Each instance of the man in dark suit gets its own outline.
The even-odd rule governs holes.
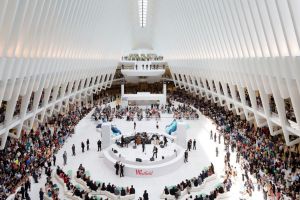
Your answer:
[[[188,151],[186,150],[184,154],[184,161],[185,163],[188,162]]]
[[[44,200],[44,193],[42,189],[43,188],[40,188],[39,195],[40,200]]]
[[[101,144],[102,144],[101,140],[98,140],[97,144],[98,148],[98,151],[101,151]]]
[[[84,148],[85,148],[84,142],[81,143],[82,152],[84,152]]]
[[[118,161],[117,161],[114,166],[116,171],[116,175],[120,174],[119,173],[119,168],[120,166]]]
[[[145,150],[145,141],[143,139],[142,144],[142,152],[146,151]]]
[[[120,177],[124,177],[124,166],[121,162],[120,167]]]
[[[89,143],[90,145],[89,140],[88,138],[86,142],[87,148],[87,152],[89,149]]]

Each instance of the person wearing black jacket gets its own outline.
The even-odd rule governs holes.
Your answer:
[[[109,183],[106,188],[106,191],[110,191],[112,186],[109,184],[111,183]]]
[[[104,182],[101,187],[101,190],[104,191],[106,190],[106,187]]]
[[[110,193],[114,194],[115,190],[115,186],[113,184],[110,189]]]
[[[84,154],[84,150],[85,146],[83,141],[81,144],[82,151]]]
[[[120,166],[118,161],[117,161],[114,166],[116,171],[116,175],[120,174],[119,173],[119,170]]]
[[[164,194],[168,195],[169,193],[169,189],[165,186],[164,190]]]
[[[25,199],[25,189],[23,184],[21,187],[21,191],[22,199]]]
[[[124,166],[126,166],[121,163],[120,166],[120,177],[124,177]]]
[[[39,195],[40,200],[44,200],[44,193],[42,189],[43,188],[40,188]]]
[[[130,192],[130,194],[135,194],[135,188],[134,190],[133,185],[131,185]]]
[[[87,152],[89,149],[89,145],[90,143],[88,138],[86,142],[87,148]]]
[[[102,144],[101,140],[98,140],[97,144],[98,148],[98,151],[101,151],[101,144]]]
[[[31,190],[31,184],[29,179],[27,179],[25,183],[25,191],[27,192]]]
[[[143,200],[149,200],[149,196],[147,192],[147,190],[145,190],[143,194]]]
[[[122,186],[121,192],[121,196],[125,196],[126,194],[126,192],[124,188]]]

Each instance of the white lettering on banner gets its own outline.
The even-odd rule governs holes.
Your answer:
[[[145,170],[145,171],[140,169],[138,170],[137,168],[136,173],[136,175],[141,176],[152,176],[153,175],[153,171],[149,171]]]

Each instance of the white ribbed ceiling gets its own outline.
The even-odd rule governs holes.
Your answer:
[[[0,0],[0,57],[49,58],[60,58],[83,59],[108,60],[120,58],[123,52],[131,48],[131,38],[129,17],[130,9],[128,1],[110,0],[17,0]]]
[[[175,0],[164,0],[162,1],[155,1],[154,16],[155,16],[154,29],[154,42],[153,47],[162,52],[167,59],[212,59],[235,58],[251,58],[287,56],[299,56],[300,52],[299,48],[300,40],[300,0],[191,0],[187,1]]]
[[[180,0],[148,0],[147,23],[145,27],[141,29],[139,18],[138,0],[31,0],[0,0],[0,57],[73,58],[102,59],[118,59],[124,51],[141,48],[146,49],[154,49],[171,61],[178,60],[218,59],[231,58],[251,58],[272,57],[299,56],[300,30],[300,0],[190,0],[186,1]]]

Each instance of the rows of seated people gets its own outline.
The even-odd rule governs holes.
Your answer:
[[[122,60],[137,61],[148,61],[155,60],[155,61],[159,60],[163,60],[163,56],[159,56],[155,54],[130,54],[127,56],[122,56]]]
[[[71,181],[71,177],[68,175],[58,166],[56,170],[56,175],[62,180],[65,185],[67,189],[67,192],[70,192],[72,195],[77,197],[81,199],[88,200],[95,200],[96,198],[92,196],[92,197],[89,196],[89,192],[79,187],[74,185]]]
[[[172,94],[174,95],[169,95],[168,101],[169,103],[170,109],[172,112],[174,116],[173,117],[177,119],[198,119],[199,117],[199,116],[196,109],[192,108],[190,102],[187,102],[183,95],[182,95]],[[177,107],[172,104],[171,102],[172,100],[177,101],[181,103]],[[168,107],[167,110],[169,109]]]
[[[95,109],[93,115],[92,113],[92,118],[96,121],[100,120],[104,122],[108,121],[112,121],[115,118],[121,119],[126,116],[126,120],[128,121],[132,121],[137,113],[140,113],[141,111],[142,110],[137,107],[128,107],[122,108],[118,105],[114,108],[113,108],[108,104],[109,105],[101,106],[97,106]]]
[[[59,198],[59,189],[58,185],[53,182],[51,178],[47,178],[45,185],[45,193],[44,193],[41,188],[40,195],[40,199],[45,199],[42,197],[46,197],[44,198],[47,199],[58,200]],[[44,196],[42,196],[43,194]]]
[[[203,194],[203,193],[196,195],[195,195],[194,199],[192,195],[191,194],[190,199],[199,200],[213,200],[217,198],[218,197],[220,197],[221,200],[223,198],[219,196],[226,195],[222,197],[227,197],[226,194],[228,191],[229,193],[232,185],[231,177],[236,176],[236,174],[231,165],[229,159],[226,158],[226,154],[225,156],[225,175],[224,179],[222,183],[214,187],[215,188],[208,193],[210,194]]]
[[[287,120],[292,120],[290,121],[296,122],[296,117],[293,109],[292,104],[290,100],[286,99],[285,102],[286,116]]]
[[[86,172],[85,168],[84,168],[81,163],[76,173],[76,178],[79,179],[83,180],[86,184],[88,188],[92,191],[96,192],[99,191],[106,191],[117,196],[135,195],[135,190],[133,186],[129,187],[119,187],[113,184],[108,183],[107,186],[104,182],[102,183],[91,180],[90,176],[87,175]]]
[[[123,117],[125,117],[127,121],[133,121],[136,116],[138,120],[142,120],[145,117],[148,119],[152,118],[156,118],[156,119],[160,118],[160,112],[156,106],[151,106],[151,108],[147,108],[145,111],[145,116],[144,115],[143,109],[140,108],[136,106],[122,107],[118,105],[114,108],[113,108],[108,104],[109,105],[101,106],[97,106],[95,109],[93,115],[92,113],[92,118],[96,121],[100,120],[104,122],[108,121],[112,121],[114,118],[123,119]]]
[[[194,200],[213,200],[217,198],[219,194],[223,194],[224,192],[224,188],[223,186],[219,186],[217,187],[211,191],[210,192],[209,194],[203,194],[195,195],[195,196]]]
[[[73,134],[75,125],[91,110],[91,108],[78,106],[73,108],[66,114],[59,114],[48,120],[48,123],[39,124],[37,128],[29,131],[23,130],[19,139],[8,138],[4,149],[0,151],[0,198],[4,199],[13,192],[26,180],[29,175],[32,175],[36,183],[46,162],[52,161],[54,153],[58,151],[69,136]]]
[[[191,191],[192,187],[196,187],[195,188],[199,186],[203,183],[206,178],[214,174],[214,167],[212,163],[211,164],[207,169],[202,170],[202,172],[196,177],[194,177],[190,179],[186,179],[186,180],[181,182],[174,186],[168,188],[166,185],[163,193],[166,195],[172,195],[177,199],[183,194],[181,194],[184,190],[188,190],[186,192],[189,194]]]
[[[285,145],[284,137],[280,135],[272,136],[267,126],[259,128],[248,122],[244,119],[242,119],[231,111],[205,100],[204,98],[200,99],[191,96],[187,96],[185,100],[198,109],[205,115],[211,119],[216,123],[218,129],[223,135],[225,144],[237,150],[237,157],[243,157],[248,163],[247,167],[245,167],[245,173],[253,175],[256,179],[260,188],[264,188],[262,191],[266,199],[268,197],[279,197],[284,195],[295,199],[300,198],[300,160],[298,159],[300,155],[299,146],[298,144],[291,147]]]
[[[5,118],[6,111],[7,103],[6,101],[2,101],[0,108],[0,124],[4,122]]]

